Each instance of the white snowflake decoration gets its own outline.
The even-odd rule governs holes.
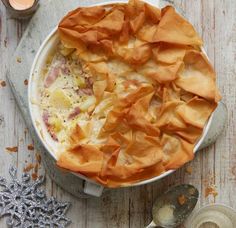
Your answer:
[[[61,203],[57,201],[54,197],[47,199],[45,192],[38,187],[44,182],[44,177],[40,178],[35,181],[30,181],[30,175],[26,173],[23,173],[21,181],[18,180],[16,176],[17,171],[13,166],[9,170],[10,175],[12,179],[12,181],[9,185],[4,177],[0,177],[0,185],[2,189],[0,192],[0,218],[4,216],[9,216],[7,219],[7,226],[17,228],[27,228],[34,227],[43,228],[48,227],[52,228],[56,227],[61,228],[65,227],[70,224],[70,220],[65,217],[65,212],[66,213],[70,205],[69,203]]]

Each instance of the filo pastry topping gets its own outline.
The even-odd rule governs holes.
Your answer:
[[[75,48],[78,59],[82,62],[93,78],[93,92],[96,98],[96,104],[92,112],[90,110],[90,120],[86,126],[81,126],[79,120],[70,133],[70,142],[57,161],[57,165],[71,171],[80,173],[108,187],[119,187],[155,177],[169,170],[178,168],[194,158],[193,149],[200,136],[208,119],[217,106],[220,96],[217,88],[214,69],[201,49],[203,42],[191,24],[176,12],[174,8],[169,5],[161,10],[141,1],[132,0],[125,4],[117,4],[84,8],[78,8],[64,17],[59,24],[58,31],[62,44],[69,48]]]

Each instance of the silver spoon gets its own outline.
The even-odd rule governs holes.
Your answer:
[[[173,228],[181,224],[190,214],[194,208],[198,200],[199,194],[198,190],[194,186],[186,184],[182,184],[184,185],[179,185],[172,188],[157,198],[154,203],[152,210],[153,221],[145,228],[159,227],[166,228]]]

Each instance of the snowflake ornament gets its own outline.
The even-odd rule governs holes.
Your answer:
[[[65,215],[70,205],[69,203],[63,203],[59,202],[53,197],[47,199],[45,192],[39,188],[44,181],[44,177],[39,178],[35,181],[30,181],[30,175],[24,172],[20,181],[18,180],[16,175],[17,173],[16,168],[12,167],[8,170],[12,179],[12,181],[9,185],[4,177],[0,177],[0,185],[2,189],[0,192],[0,218],[4,216],[8,216],[6,223],[8,227],[21,228],[27,228],[34,227],[43,228],[48,227],[52,228],[56,227],[61,228],[65,227],[71,222]]]

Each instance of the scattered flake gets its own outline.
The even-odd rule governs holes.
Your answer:
[[[33,180],[36,180],[38,178],[38,174],[36,173],[32,173],[32,175],[31,175]]]
[[[205,186],[205,197],[209,197],[207,196],[211,195],[215,198],[218,194],[217,190],[216,192],[215,179],[215,175],[214,175],[210,173],[211,174],[208,174],[206,179],[203,180],[203,182]]]
[[[36,155],[36,159],[39,165],[40,163],[41,165],[41,156],[38,152]]]
[[[6,150],[9,152],[18,152],[18,147],[16,146],[14,147],[6,147]]]
[[[211,186],[207,186],[205,189],[205,197],[209,197],[207,196],[212,195],[215,197],[219,194],[218,193],[216,190],[216,186],[212,185]]]
[[[28,85],[28,80],[26,78],[24,81],[24,85],[28,86],[26,85]]]
[[[17,57],[16,60],[18,63],[21,63],[22,61],[20,57]]]
[[[12,181],[8,185],[6,179],[0,176],[0,185],[1,189],[0,194],[0,217],[7,216],[9,217],[6,221],[8,227],[22,228],[39,227],[57,227],[63,228],[70,224],[71,221],[65,216],[70,204],[58,202],[54,197],[48,199],[44,191],[40,187],[44,181],[44,177],[39,178],[35,181],[31,181],[29,174],[23,173],[21,180],[17,180],[16,174],[17,172],[15,168],[11,167],[9,171]]]
[[[187,172],[185,173],[192,174],[193,168],[191,166],[187,166],[185,170]]]
[[[29,164],[24,168],[24,172],[28,172],[33,169],[34,169],[34,164],[31,163]]]
[[[178,202],[180,205],[184,205],[185,204],[187,200],[185,196],[184,195],[180,195],[178,198]]]
[[[0,80],[0,87],[5,87],[6,85],[6,81],[2,80]]]
[[[32,150],[30,151],[34,150],[34,145],[32,144],[30,144],[27,146],[28,150]]]

